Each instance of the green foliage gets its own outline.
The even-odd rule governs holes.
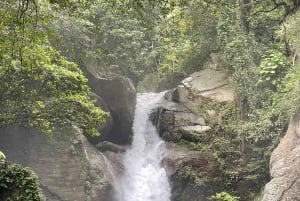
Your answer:
[[[208,200],[211,201],[238,201],[240,200],[239,197],[233,196],[226,192],[219,192],[221,193],[216,193],[216,194],[211,196]]]
[[[201,181],[201,180],[197,175],[191,166],[183,166],[185,167],[181,168],[177,174],[177,176],[181,179],[185,181],[190,185],[193,185],[198,186],[203,185],[203,181]]]
[[[46,200],[42,193],[41,188],[40,190],[38,179],[34,172],[28,168],[23,168],[18,165],[9,163],[4,163],[6,164],[0,165],[0,199],[4,201],[41,201]]]
[[[7,55],[2,64],[0,75],[3,84],[1,90],[1,126],[12,124],[23,124],[29,126],[38,126],[47,132],[51,132],[53,126],[57,124],[61,126],[65,126],[74,123],[83,128],[91,135],[97,135],[97,127],[104,121],[105,113],[98,108],[94,107],[93,103],[89,100],[90,90],[86,85],[87,80],[79,69],[74,63],[68,62],[65,58],[61,57],[57,51],[53,50],[50,46],[33,44],[23,49],[22,64],[20,60],[13,60]],[[9,60],[11,63],[9,66]]]
[[[51,132],[54,126],[68,126],[75,124],[84,129],[89,135],[99,135],[97,130],[101,124],[105,121],[107,114],[99,108],[95,107],[90,99],[90,90],[87,85],[87,80],[76,64],[68,61],[57,51],[50,46],[43,31],[39,27],[44,25],[45,21],[39,17],[45,17],[46,11],[42,9],[46,4],[37,5],[34,1],[23,1],[19,4],[6,1],[2,3],[1,9],[6,10],[1,21],[0,43],[1,47],[0,66],[0,78],[1,82],[0,93],[0,127],[12,124],[21,124],[27,126],[37,126],[46,132]],[[41,11],[38,16],[38,11]]]
[[[262,56],[262,58],[260,66],[260,70],[259,72],[261,76],[261,81],[266,81],[268,82],[277,88],[288,70],[290,66],[290,62],[287,59],[282,53],[278,51],[271,50],[266,52],[266,54]]]

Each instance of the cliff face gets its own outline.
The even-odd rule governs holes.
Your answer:
[[[86,140],[78,128],[67,130],[58,131],[50,135],[41,134],[36,131],[22,128],[14,126],[5,128],[0,130],[0,145],[1,149],[6,155],[8,160],[29,167],[38,175],[41,186],[45,195],[49,201],[81,201],[85,200],[98,201],[108,201],[111,188],[110,183],[109,174],[103,156],[91,145]]]
[[[291,118],[289,127],[286,134],[280,142],[276,149],[272,153],[270,161],[270,173],[272,178],[270,182],[266,185],[262,201],[295,201],[300,200],[300,192],[299,194],[300,186],[300,129],[300,114],[299,112]]]

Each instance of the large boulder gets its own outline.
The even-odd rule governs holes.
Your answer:
[[[221,190],[220,180],[221,176],[221,172],[219,168],[219,165],[212,153],[205,153],[198,151],[191,150],[183,146],[178,145],[174,143],[168,142],[166,144],[167,153],[166,151],[165,157],[162,163],[165,168],[170,179],[171,184],[172,188],[171,191],[173,201],[183,201],[187,200],[191,201],[206,200],[206,198],[212,194]]]
[[[96,62],[91,59],[87,58],[81,62],[82,68],[88,79],[88,83],[94,93],[98,96],[104,101],[110,112],[111,116],[113,120],[113,124],[108,136],[98,139],[105,140],[113,142],[119,144],[128,144],[131,142],[132,134],[132,126],[133,122],[136,99],[136,91],[134,86],[129,79],[119,75],[105,74],[102,69],[98,67]],[[99,140],[94,140],[95,142],[99,142]]]
[[[178,142],[182,139],[190,141],[200,141],[208,137],[209,137],[210,127],[205,121],[221,123],[223,118],[226,114],[223,112],[219,112],[208,108],[203,111],[199,111],[199,106],[210,103],[226,104],[232,104],[234,101],[234,91],[228,79],[228,76],[225,71],[216,70],[208,68],[194,73],[189,77],[183,80],[178,87],[170,90],[165,95],[165,99],[161,101],[158,108],[154,109],[150,117],[151,119],[158,128],[161,137],[168,141]]]
[[[270,161],[270,173],[272,178],[270,182],[266,185],[262,201],[296,201],[300,200],[300,192],[299,194],[300,186],[300,123],[300,114],[299,112],[293,116],[286,134],[280,142],[276,149],[272,153]]]
[[[172,98],[173,101],[184,103],[188,102],[192,100],[194,104],[199,104],[207,99],[215,101],[222,103],[229,103],[234,101],[234,91],[228,80],[228,76],[225,71],[218,71],[211,69],[205,69],[194,73],[189,77],[183,80],[173,93]]]
[[[41,134],[38,131],[26,129],[16,126],[12,126],[0,129],[0,148],[6,155],[7,160],[29,167],[38,175],[41,186],[45,195],[49,201],[80,201],[84,200],[97,201],[111,201],[110,194],[112,191],[112,186],[111,175],[104,157],[97,149],[88,142],[79,129],[75,127],[70,130],[65,130],[57,131],[50,135]]]
[[[86,136],[89,141],[94,144],[98,143],[98,142],[109,138],[109,136],[112,130],[113,124],[114,126],[114,121],[110,112],[110,110],[106,103],[105,103],[103,99],[94,93],[91,94],[91,98],[94,102],[94,105],[101,108],[103,110],[108,113],[109,113],[109,115],[106,119],[105,123],[102,124],[98,129],[101,135],[96,137],[87,135]]]

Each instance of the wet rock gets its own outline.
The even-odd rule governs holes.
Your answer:
[[[97,149],[102,152],[108,151],[118,153],[122,153],[126,151],[126,148],[123,146],[112,143],[107,141],[102,141],[104,142],[99,142],[96,146]]]

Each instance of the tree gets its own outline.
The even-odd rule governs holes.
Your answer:
[[[74,124],[82,128],[90,135],[99,135],[97,128],[105,121],[106,113],[99,108],[95,107],[90,99],[90,90],[87,85],[87,80],[76,64],[68,61],[57,51],[52,48],[49,43],[43,29],[43,24],[46,18],[47,2],[39,4],[35,1],[31,0],[20,0],[16,2],[6,0],[1,2],[0,43],[1,47],[0,64],[0,78],[1,82],[0,93],[0,127],[12,124],[19,124],[27,126],[37,126],[46,132],[51,132],[54,126],[67,126]]]

